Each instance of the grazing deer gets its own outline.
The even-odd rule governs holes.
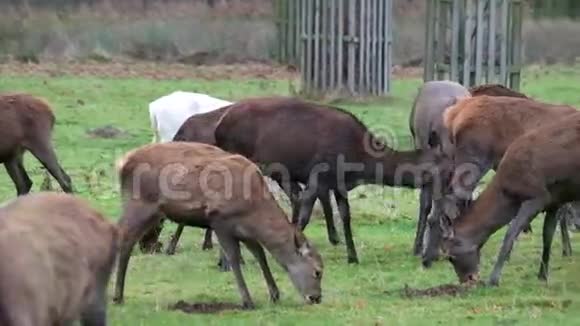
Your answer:
[[[289,275],[294,285],[308,303],[321,303],[322,258],[301,232],[290,223],[282,210],[269,191],[258,167],[242,156],[229,153],[211,145],[181,142],[172,142],[161,144],[151,144],[129,152],[117,163],[123,200],[123,214],[118,224],[124,236],[120,250],[114,301],[120,304],[123,300],[125,276],[133,245],[150,227],[157,224],[162,215],[180,224],[214,230],[232,268],[245,308],[253,308],[254,305],[244,280],[240,266],[240,242],[244,243],[257,259],[267,283],[271,300],[275,302],[279,300],[279,290],[270,271],[263,248],[267,249]]]
[[[461,282],[477,279],[481,248],[493,233],[511,221],[489,281],[491,285],[498,285],[502,269],[511,251],[514,242],[523,227],[531,222],[538,213],[546,212],[543,229],[543,252],[538,277],[543,280],[547,280],[551,246],[558,219],[556,211],[563,204],[580,199],[580,112],[563,118],[556,119],[521,136],[511,143],[497,167],[496,173],[491,182],[466,212],[453,221],[445,214],[441,219],[443,247]]]
[[[525,98],[507,97],[493,97],[483,95],[460,100],[454,105],[446,110],[444,114],[444,122],[449,132],[447,140],[441,140],[441,151],[453,158],[454,172],[448,189],[450,193],[434,207],[434,213],[428,224],[428,238],[423,255],[423,265],[428,268],[439,255],[440,241],[438,217],[445,213],[453,218],[459,214],[457,208],[462,208],[461,201],[470,202],[473,191],[480,180],[490,169],[496,169],[510,144],[523,134],[558,119],[579,112],[574,108],[569,106],[548,104]],[[567,225],[564,220],[560,225],[565,256],[570,255],[571,249]]]

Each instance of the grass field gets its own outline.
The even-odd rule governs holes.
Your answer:
[[[193,325],[197,324],[282,325],[307,324],[409,325],[434,324],[457,325],[467,323],[483,325],[543,324],[574,324],[580,321],[580,246],[575,245],[576,253],[570,258],[562,258],[559,236],[555,239],[549,284],[540,283],[536,278],[541,248],[541,217],[534,222],[535,234],[522,236],[505,270],[500,288],[477,288],[462,296],[413,299],[402,297],[398,291],[405,285],[424,288],[457,281],[452,268],[447,262],[437,263],[431,270],[423,270],[418,259],[410,254],[418,203],[418,192],[370,186],[357,188],[350,193],[355,241],[361,264],[347,266],[344,245],[333,247],[328,243],[322,219],[318,215],[305,232],[322,252],[325,265],[322,305],[305,306],[281,269],[271,260],[274,273],[282,292],[282,301],[276,305],[269,303],[266,286],[252,256],[246,251],[245,277],[259,310],[244,312],[228,312],[212,315],[191,315],[167,310],[167,306],[179,300],[208,302],[215,301],[239,302],[239,296],[232,273],[219,273],[216,268],[217,250],[206,252],[200,251],[202,231],[188,228],[175,256],[143,255],[136,249],[127,276],[126,303],[122,306],[109,305],[110,325]],[[288,94],[288,82],[283,80],[236,80],[210,81],[197,80],[159,81],[140,79],[111,79],[95,77],[72,77],[12,76],[0,75],[0,91],[24,91],[44,97],[53,104],[58,119],[54,138],[59,157],[65,169],[71,176],[77,191],[114,220],[120,215],[120,205],[113,163],[125,151],[149,142],[151,138],[147,107],[149,101],[177,89],[205,92],[224,99],[237,100],[251,95]],[[392,99],[365,103],[343,103],[337,104],[353,112],[378,133],[384,136],[398,149],[409,146],[408,115],[414,94],[420,83],[419,79],[395,80]],[[580,67],[529,67],[524,74],[523,92],[545,101],[580,106]],[[488,276],[504,232],[500,230],[483,250],[482,277]],[[117,139],[100,139],[87,136],[86,130],[110,124],[127,131],[129,136]],[[8,200],[16,194],[12,183],[3,172],[0,176],[0,200]],[[36,161],[27,154],[26,164],[35,182],[34,191],[39,189],[43,175]],[[174,226],[167,223],[163,236],[165,243]]]

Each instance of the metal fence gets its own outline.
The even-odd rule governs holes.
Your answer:
[[[298,66],[302,76],[302,91],[309,94],[346,93],[359,96],[388,94],[391,89],[392,41],[392,0],[276,0],[276,6],[278,33],[278,57],[280,61]]]
[[[424,70],[424,80],[445,79],[454,80],[468,87],[485,83],[499,83],[514,89],[519,89],[522,60],[522,32],[523,4],[521,0],[428,0]]]

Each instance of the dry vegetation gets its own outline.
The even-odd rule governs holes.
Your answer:
[[[116,62],[119,58],[137,60],[175,62],[189,65],[228,64],[253,62],[266,63],[273,59],[276,39],[276,29],[272,14],[272,0],[216,0],[213,8],[208,7],[206,1],[160,0],[131,0],[117,1],[93,0],[91,6],[81,5],[69,8],[53,8],[33,6],[17,7],[0,3],[0,60],[17,60],[22,62],[61,61],[75,61]],[[580,28],[580,23],[567,20],[536,21],[530,18],[525,22],[524,33],[526,62],[574,62],[580,53],[580,42],[575,35]],[[421,57],[424,44],[424,26],[415,22],[424,20],[424,0],[395,1],[394,63],[399,65]]]

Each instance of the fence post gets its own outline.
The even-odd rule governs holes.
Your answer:
[[[467,87],[482,83],[491,83],[496,82],[518,90],[521,79],[522,57],[522,40],[523,0],[428,0],[426,23],[424,67],[424,80],[443,79],[448,79],[456,81]],[[447,39],[448,14],[451,8],[451,30],[450,45]]]

